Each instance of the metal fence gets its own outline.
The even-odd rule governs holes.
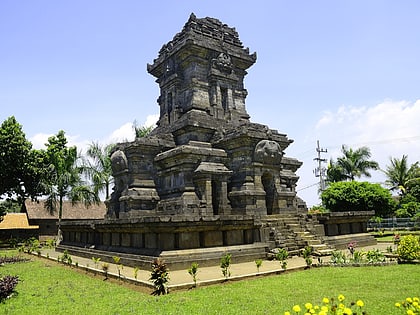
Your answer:
[[[380,221],[381,222],[375,222],[377,221],[373,220],[368,221],[368,229],[410,229],[419,228],[420,226],[420,222],[418,221],[414,221],[410,218],[397,218],[393,217],[395,218],[385,218]]]

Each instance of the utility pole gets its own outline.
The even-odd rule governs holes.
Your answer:
[[[328,159],[325,159],[321,158],[321,153],[327,153],[327,149],[320,148],[319,140],[317,140],[317,149],[316,147],[317,157],[313,159],[318,162],[318,166],[314,169],[315,176],[320,178],[319,179],[319,183],[320,191],[321,193],[325,188],[325,179],[324,181],[325,173],[326,168],[322,166],[322,163],[326,163]]]

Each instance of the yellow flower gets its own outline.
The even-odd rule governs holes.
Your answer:
[[[292,309],[293,311],[297,313],[301,311],[301,309],[299,305],[294,305]]]
[[[415,315],[415,313],[411,310],[407,310],[407,315]]]
[[[306,309],[309,310],[313,308],[313,305],[310,303],[306,303],[305,306]]]
[[[349,308],[344,308],[343,313],[343,315],[352,315],[353,313],[351,309]]]
[[[339,309],[344,309],[345,307],[346,306],[342,303],[341,302],[338,306]]]
[[[326,311],[320,311],[318,315],[328,315]]]
[[[411,304],[413,302],[412,298],[408,297],[407,299],[406,297],[406,301]]]
[[[418,302],[420,302],[420,299],[417,297],[413,297],[413,301]]]
[[[322,306],[321,309],[322,312],[328,312],[328,307],[326,306]]]
[[[395,306],[399,308],[401,307],[401,304],[397,302],[396,304],[395,302]]]
[[[345,298],[344,295],[340,294],[338,297],[338,299],[340,302],[344,301]]]
[[[286,315],[290,315],[292,314],[288,311],[287,311],[283,314]]]
[[[329,299],[326,297],[324,297],[322,301],[324,304],[328,304],[329,303]]]
[[[356,303],[357,306],[362,307],[364,306],[364,302],[362,300],[358,300]]]

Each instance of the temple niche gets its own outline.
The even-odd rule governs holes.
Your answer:
[[[248,260],[264,256],[267,248],[280,245],[282,237],[269,232],[284,217],[296,217],[307,212],[304,203],[296,196],[297,170],[303,163],[285,155],[286,149],[293,141],[285,135],[264,125],[251,122],[245,106],[247,91],[243,85],[247,70],[257,61],[256,53],[251,53],[243,45],[236,30],[213,18],[198,18],[192,13],[184,28],[169,42],[163,45],[153,63],[147,65],[147,71],[155,78],[160,88],[160,94],[157,101],[160,115],[156,128],[148,136],[117,145],[111,157],[115,185],[111,198],[107,201],[108,211],[104,220],[87,224],[80,223],[77,229],[69,225],[63,227],[64,237],[63,244],[92,247],[96,249],[142,255],[165,258],[171,265],[182,264],[182,250],[196,249],[193,255],[189,252],[188,259],[202,262],[220,259],[220,252],[230,251],[238,259]]]

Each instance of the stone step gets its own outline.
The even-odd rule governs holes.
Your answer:
[[[315,246],[324,245],[320,240],[316,239],[311,239],[313,240],[306,240],[309,246],[313,247]]]

